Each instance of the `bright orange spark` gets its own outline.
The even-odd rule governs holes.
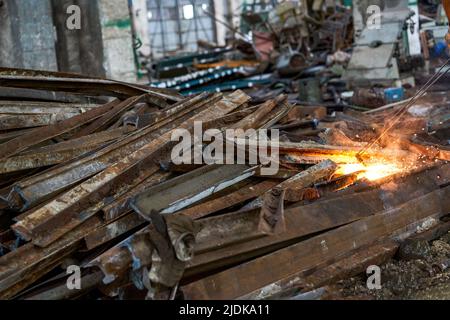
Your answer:
[[[381,163],[364,165],[360,163],[350,163],[348,164],[340,164],[335,174],[339,176],[347,175],[355,173],[359,173],[358,176],[359,179],[365,178],[371,181],[375,181],[401,172],[404,170],[401,167],[395,164],[389,164]]]

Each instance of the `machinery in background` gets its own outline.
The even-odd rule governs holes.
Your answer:
[[[423,59],[420,55],[420,41],[418,27],[417,4],[409,6],[408,0],[386,1],[380,1],[374,6],[374,1],[356,0],[353,7],[356,37],[352,56],[343,78],[349,82],[350,86],[371,86],[375,85],[400,86],[408,77],[408,72],[419,66],[423,66]],[[378,7],[381,12],[376,12]]]

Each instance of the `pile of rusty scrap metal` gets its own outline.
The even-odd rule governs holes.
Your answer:
[[[206,92],[223,92],[253,88],[279,88],[284,85],[284,93],[299,94],[299,78],[309,78],[317,74],[325,79],[320,82],[324,85],[328,80],[339,76],[339,72],[349,60],[353,42],[352,10],[336,4],[326,5],[321,1],[308,1],[315,4],[308,5],[307,1],[284,1],[276,5],[243,5],[242,24],[239,30],[225,24],[233,35],[224,47],[209,48],[206,52],[187,53],[182,52],[170,57],[165,57],[158,61],[153,61],[149,74],[152,86],[175,89],[184,95]],[[335,64],[333,71],[326,68],[331,68]],[[336,59],[336,54],[342,57]]]
[[[448,107],[413,106],[405,117],[376,148],[366,152],[364,166],[357,159],[360,148],[375,137],[387,118],[397,111],[398,105],[391,105],[367,113],[351,112],[329,115],[324,107],[291,106],[284,95],[255,106],[242,90],[225,95],[205,93],[185,98],[172,91],[66,74],[0,69],[0,298],[5,299],[145,299],[205,299],[274,298],[296,295],[363,271],[368,265],[380,263],[395,254],[399,241],[417,232],[438,227],[450,211],[448,150],[440,135],[448,131]],[[278,129],[280,140],[268,139],[271,152],[277,150],[279,170],[268,176],[263,173],[268,163],[244,164],[174,164],[172,158],[174,132],[181,128],[191,133],[199,121],[205,129],[216,129],[217,140],[226,129],[257,130]],[[255,133],[232,140],[232,146],[251,156],[251,142],[258,142]],[[209,144],[204,141],[191,141],[193,149]]]

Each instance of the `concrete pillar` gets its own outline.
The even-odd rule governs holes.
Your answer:
[[[57,53],[58,67],[60,71],[76,73],[82,73],[82,70],[80,60],[80,49],[79,38],[80,34],[84,30],[70,30],[66,27],[67,17],[67,8],[75,2],[72,0],[52,0],[53,13],[57,36],[56,49]],[[82,15],[81,22],[85,19]],[[83,14],[84,9],[83,7],[82,12]],[[89,75],[95,75],[94,73]]]
[[[89,0],[52,0],[54,16],[54,22],[57,33],[56,49],[58,62],[59,71],[79,73],[86,75],[100,77],[105,77],[106,73],[103,66],[103,47],[99,14],[97,1]],[[72,5],[78,5],[81,11],[81,27],[79,30],[75,29],[71,30],[67,27],[67,19],[71,16],[67,12],[67,8]]]
[[[23,66],[22,50],[18,35],[18,30],[17,30],[19,18],[18,19],[16,3],[14,0],[4,0],[0,2],[0,67],[13,67],[22,68]]]
[[[55,34],[52,21],[52,14],[50,0],[22,0],[17,2],[17,6],[18,16],[20,17],[19,30],[20,41],[22,45],[23,64],[24,68],[57,71],[57,63],[55,51]]]
[[[132,31],[130,14],[127,0],[98,0],[98,4],[100,17],[102,38],[104,54],[103,65],[108,78],[131,82],[136,82],[136,69],[133,48]]]
[[[214,2],[215,16],[222,21],[228,23],[227,17],[228,13],[228,11],[227,0],[214,0]],[[222,23],[216,22],[216,27],[217,39],[218,45],[222,45],[221,46],[225,45],[225,41],[227,30],[227,29]]]
[[[215,14],[216,18],[230,26],[234,28],[239,28],[240,20],[239,16],[241,12],[239,7],[243,1],[240,0],[214,0],[214,4]],[[227,33],[229,33],[230,29],[220,22],[216,21],[216,28],[218,44],[221,45],[225,45],[225,41]]]
[[[55,51],[55,34],[52,22],[52,13],[50,0],[2,0],[3,5],[0,8],[0,36],[1,42],[0,57],[2,66],[57,71],[57,63]]]

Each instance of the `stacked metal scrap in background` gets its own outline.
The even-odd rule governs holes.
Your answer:
[[[377,181],[360,180],[357,173],[335,176],[337,166],[353,161],[360,147],[375,135],[373,127],[381,126],[389,112],[395,111],[394,105],[369,114],[353,112],[330,117],[324,107],[291,106],[283,94],[255,106],[248,95],[239,90],[228,95],[205,93],[185,98],[172,91],[72,75],[2,69],[0,76],[0,299],[59,299],[70,298],[171,299],[182,296],[195,299],[221,299],[277,297],[290,292],[309,291],[335,280],[358,272],[368,263],[384,261],[398,248],[393,239],[404,238],[416,231],[417,226],[431,219],[438,225],[441,218],[449,213],[449,166],[441,160],[449,160],[445,147],[408,139],[429,120],[432,136],[442,130],[442,113],[435,112],[426,118],[409,114],[410,133],[399,126],[388,139],[399,139],[396,148],[376,149],[368,154],[375,159],[390,159],[393,154],[402,161],[416,164],[414,169]],[[194,122],[202,121],[204,129],[280,129],[280,171],[275,176],[262,176],[262,164],[210,165],[174,165],[171,160],[173,130],[183,128],[192,132]],[[67,266],[82,266],[82,290],[69,290]]]
[[[240,15],[242,22],[241,28],[235,28],[220,20],[218,22],[226,27],[231,35],[224,48],[204,41],[198,41],[198,46],[207,50],[194,53],[183,52],[181,49],[158,61],[152,60],[145,61],[145,65],[151,66],[147,72],[152,86],[177,89],[184,95],[206,92],[223,92],[253,88],[273,89],[283,87],[284,92],[298,97],[299,90],[299,79],[306,79],[316,75],[321,78],[324,89],[329,81],[337,77],[331,67],[336,62],[336,69],[340,69],[347,62],[352,43],[353,30],[351,10],[339,5],[314,5],[312,9],[303,1],[284,1],[278,4],[253,5],[245,4]],[[344,59],[335,59],[327,62],[334,54],[344,55]],[[217,19],[212,13],[204,12],[212,18]],[[333,95],[327,99],[333,101]]]

